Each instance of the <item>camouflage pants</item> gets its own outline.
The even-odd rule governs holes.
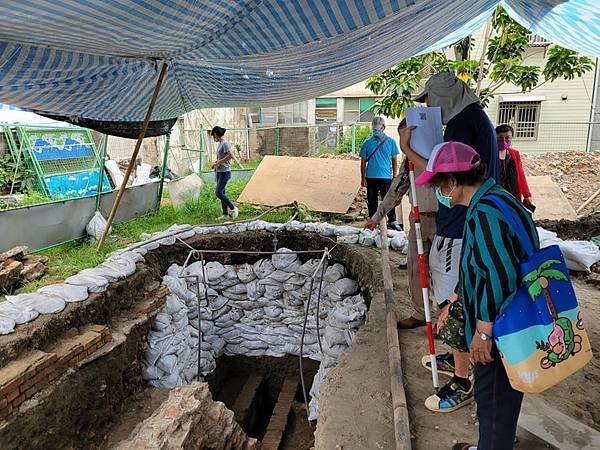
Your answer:
[[[449,310],[448,319],[445,326],[438,333],[441,340],[452,348],[462,352],[467,352],[470,350],[467,346],[465,334],[465,324],[463,308],[460,301],[455,301],[449,305]]]

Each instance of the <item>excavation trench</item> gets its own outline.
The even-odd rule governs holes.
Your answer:
[[[198,249],[223,249],[222,253],[204,255],[207,261],[235,267],[257,263],[264,255],[238,254],[227,251],[273,251],[275,245],[296,251],[315,250],[315,254],[299,254],[299,264],[318,258],[325,247],[331,249],[330,268],[337,262],[345,267],[347,277],[357,281],[358,287],[354,295],[362,295],[368,307],[378,280],[372,266],[377,264],[375,251],[339,243],[313,233],[283,231],[276,235],[265,230],[232,234],[201,235],[170,245],[163,245],[145,254],[135,273],[126,279],[111,284],[107,291],[78,304],[71,304],[62,312],[22,326],[14,335],[0,338],[0,361],[15,365],[33,351],[61,355],[59,351],[67,341],[80,338],[103,326],[110,331],[111,339],[78,359],[63,362],[69,367],[0,423],[0,440],[5,448],[126,448],[152,437],[152,431],[165,424],[164,417],[176,409],[180,414],[171,421],[179,426],[170,439],[179,439],[182,447],[203,445],[207,448],[256,448],[250,437],[262,442],[263,448],[310,448],[315,446],[315,426],[319,429],[317,436],[330,438],[336,434],[335,428],[319,421],[309,424],[304,400],[296,342],[290,337],[285,352],[278,342],[261,349],[263,355],[245,356],[244,337],[227,343],[224,351],[214,355],[214,367],[203,366],[206,389],[182,370],[177,383],[162,388],[152,387],[144,373],[148,366],[147,355],[159,315],[169,306],[169,298],[174,294],[159,285],[174,264],[183,267],[191,247]],[[348,347],[331,370],[337,386],[344,391],[344,371],[352,366],[352,354],[361,344],[361,331],[357,331],[357,342]],[[313,340],[307,344],[312,350],[302,361],[304,379],[307,396],[320,367],[320,361],[316,356],[319,344]],[[324,398],[319,399],[319,412],[340,408],[326,398],[335,390],[328,387]],[[385,377],[385,359],[377,355],[372,362],[383,371],[379,376]],[[389,398],[376,399],[381,408],[389,407]],[[186,425],[195,431],[179,436]],[[344,399],[344,404],[353,409],[352,402]],[[147,442],[149,448],[161,442]],[[207,430],[223,430],[213,435]],[[189,412],[190,398],[195,406]],[[73,328],[80,330],[73,338]],[[296,325],[294,337],[300,330]]]

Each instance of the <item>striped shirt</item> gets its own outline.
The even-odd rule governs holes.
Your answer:
[[[476,330],[477,320],[492,322],[503,308],[514,296],[519,286],[519,264],[526,256],[520,238],[511,227],[495,203],[490,199],[492,195],[507,205],[523,223],[528,238],[532,241],[534,249],[539,249],[539,239],[535,225],[530,215],[516,199],[492,179],[488,179],[477,191],[473,197],[467,212],[466,223],[463,235],[463,245],[460,263],[461,295],[465,316],[465,335],[469,346]]]

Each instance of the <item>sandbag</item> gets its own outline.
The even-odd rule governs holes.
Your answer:
[[[65,302],[70,303],[79,302],[88,299],[88,288],[85,286],[79,286],[67,284],[56,284],[45,286],[39,289],[38,292],[62,298]]]
[[[20,308],[30,308],[41,314],[50,314],[57,313],[63,310],[66,306],[65,300],[54,295],[39,293],[30,293],[28,294],[20,294],[13,296],[6,296],[6,301]]]
[[[13,332],[16,325],[16,324],[15,320],[7,316],[1,315],[0,316],[0,335],[4,335],[9,334]]]
[[[98,276],[91,274],[83,274],[81,273],[68,277],[65,281],[66,284],[77,286],[85,286],[90,293],[100,293],[106,291],[108,286],[109,282],[105,277]]]
[[[105,231],[107,224],[106,220],[99,211],[96,211],[86,226],[86,231],[88,235],[98,241],[101,239]],[[112,227],[109,231],[109,235],[112,230]]]

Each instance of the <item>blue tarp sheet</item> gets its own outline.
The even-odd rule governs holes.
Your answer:
[[[0,3],[0,102],[43,113],[110,121],[142,121],[162,62],[169,64],[169,72],[151,119],[158,120],[174,118],[195,108],[287,104],[325,94],[360,81],[413,55],[448,45],[480,28],[498,4],[502,4],[513,18],[534,32],[553,42],[589,55],[600,55],[600,2],[595,0],[224,0],[8,0]]]

